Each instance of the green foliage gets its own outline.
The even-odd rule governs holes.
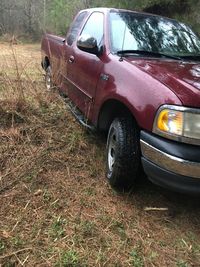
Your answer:
[[[135,248],[131,251],[130,255],[131,259],[130,257],[130,261],[132,265],[132,266],[137,267],[144,267],[144,263],[140,252],[139,249],[140,248]]]
[[[66,0],[53,0],[49,3],[48,10],[48,27],[54,32],[58,34],[64,35],[66,34],[66,30],[70,25],[73,18],[78,11],[82,9],[96,7],[111,7],[128,9],[141,11],[144,10],[150,12],[167,16],[178,19],[191,25],[198,31],[200,30],[200,21],[198,21],[199,17],[197,10],[198,11],[200,7],[200,3],[197,3],[192,0],[185,0],[184,3],[180,0],[145,0],[141,1],[137,0],[133,1],[125,0],[121,1],[111,0],[74,0],[73,2]]]
[[[13,246],[15,246],[17,248],[22,247],[22,246],[24,243],[22,239],[18,236],[16,236],[12,238],[12,242]]]
[[[68,250],[70,251],[63,252],[58,263],[54,266],[58,267],[62,266],[63,267],[85,267],[88,265],[83,265],[80,261],[79,257],[76,251],[72,250]]]
[[[188,265],[185,261],[181,260],[177,262],[177,267],[188,267]]]
[[[4,244],[3,240],[0,239],[0,253],[4,251],[3,250],[5,249],[5,242]]]
[[[66,0],[55,0],[50,3],[49,4],[48,8],[49,10],[47,19],[49,23],[48,24],[52,30],[59,34],[65,35],[67,26],[68,26],[72,18],[72,10],[71,10],[73,5],[70,5],[68,1]]]
[[[94,7],[109,7],[122,8],[142,11],[142,10],[153,13],[180,19],[180,20],[193,26],[198,31],[200,31],[200,16],[199,18],[200,1],[188,0],[180,1],[182,0],[142,0],[144,1],[136,0],[132,1],[126,0],[75,0],[73,1],[65,0],[0,0],[0,9],[2,16],[0,16],[0,35],[5,33],[16,34],[29,34],[33,39],[40,38],[41,33],[44,31],[48,31],[65,36],[67,28],[69,27],[72,20],[79,10]]]
[[[64,227],[66,223],[66,220],[61,218],[62,217],[58,217],[53,223],[51,226],[50,230],[49,232],[51,237],[54,238],[55,241],[60,238],[64,236]]]

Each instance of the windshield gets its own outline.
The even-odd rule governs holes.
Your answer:
[[[189,27],[182,23],[177,22],[177,21],[157,16],[135,13],[134,12],[120,11],[121,12],[112,11],[110,14],[110,23],[111,45],[111,50],[114,54],[118,51],[127,50],[139,50],[165,54],[177,56],[200,56],[200,39]]]

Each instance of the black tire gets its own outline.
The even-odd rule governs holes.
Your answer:
[[[106,175],[109,182],[111,186],[115,189],[119,191],[125,190],[126,191],[131,189],[134,185],[136,180],[139,175],[140,171],[141,159],[140,154],[139,131],[138,127],[135,121],[130,116],[115,118],[110,127],[107,139],[107,168]]]
[[[45,77],[45,82],[46,88],[49,92],[53,87],[52,76],[51,66],[50,65],[46,68],[45,72],[46,70]]]

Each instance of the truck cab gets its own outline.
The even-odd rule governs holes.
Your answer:
[[[56,85],[63,94],[68,97],[73,112],[82,124],[89,128],[104,132],[107,136],[106,178],[115,189],[129,189],[135,185],[141,174],[141,168],[153,183],[176,191],[200,194],[200,38],[188,26],[175,20],[150,14],[118,9],[98,8],[80,11],[75,18],[65,38],[46,34],[42,41],[42,65],[46,72],[46,79],[48,87]]]

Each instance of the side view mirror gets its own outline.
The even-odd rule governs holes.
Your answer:
[[[93,37],[88,35],[81,35],[78,39],[77,43],[77,47],[81,50],[89,53],[94,54],[98,56],[100,54],[100,50],[97,44],[97,40]]]

